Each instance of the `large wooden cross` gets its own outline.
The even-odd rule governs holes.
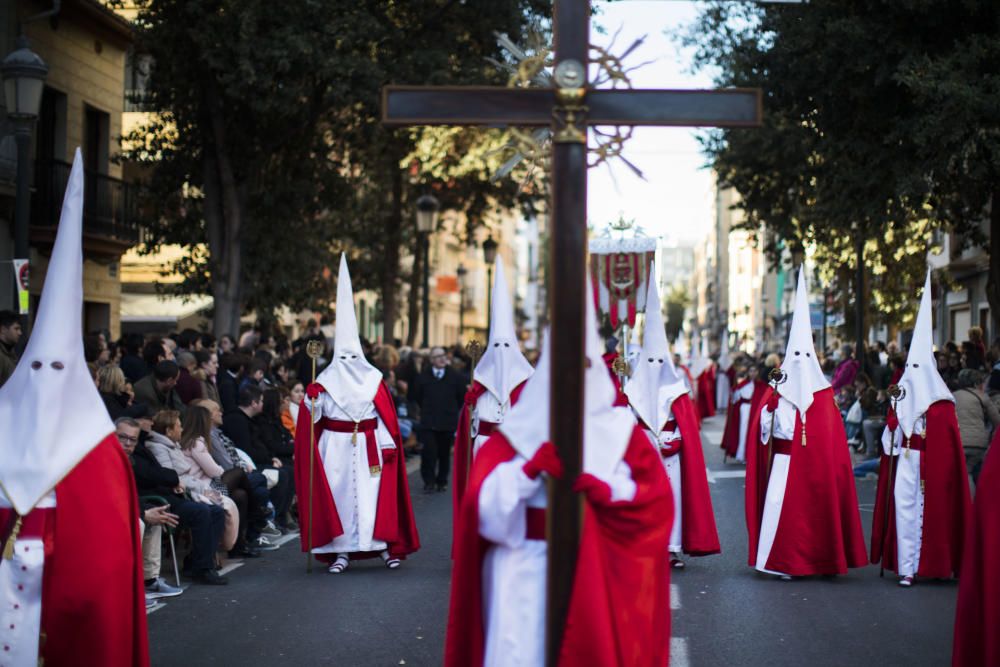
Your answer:
[[[553,29],[556,87],[548,88],[386,86],[383,92],[383,123],[390,126],[448,125],[552,126],[553,131],[551,189],[550,305],[551,335],[558,343],[552,354],[551,436],[565,468],[563,479],[550,484],[548,508],[549,526],[546,664],[556,664],[573,584],[581,525],[581,501],[571,486],[581,470],[582,458],[585,353],[586,273],[587,126],[594,125],[629,126],[633,125],[748,127],[760,125],[761,97],[760,90],[730,89],[716,91],[680,90],[591,89],[587,85],[590,4],[588,0],[555,0]]]

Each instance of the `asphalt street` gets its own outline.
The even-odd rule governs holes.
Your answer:
[[[227,587],[190,586],[181,597],[169,599],[149,617],[150,649],[154,666],[246,665],[327,665],[331,666],[441,665],[449,586],[451,506],[449,494],[422,495],[417,475],[410,478],[423,548],[396,571],[388,571],[378,562],[355,563],[342,575],[329,575],[320,567],[308,574],[296,539],[259,559],[248,561],[230,573]],[[881,580],[874,565],[837,578],[810,578],[786,582],[753,572],[746,564],[746,537],[743,514],[743,466],[733,463],[724,465],[718,445],[723,417],[706,420],[702,432],[723,554],[689,561],[686,569],[672,577],[672,663],[675,667],[728,665],[817,667],[851,665],[949,665],[956,589],[955,582],[922,582],[908,590],[900,589],[891,576]],[[875,482],[859,479],[858,489],[866,535],[870,532]]]

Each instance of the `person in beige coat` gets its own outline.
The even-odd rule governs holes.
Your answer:
[[[194,501],[222,506],[226,513],[226,526],[220,546],[228,551],[233,549],[237,541],[240,526],[238,509],[233,500],[212,486],[211,477],[207,477],[195,462],[193,458],[186,455],[179,444],[183,434],[179,412],[172,410],[161,410],[153,416],[153,427],[145,444],[161,466],[172,469],[177,473],[181,483]]]
[[[993,431],[1000,425],[1000,412],[984,391],[986,375],[980,371],[972,369],[962,369],[957,376],[958,388],[954,391],[957,418],[964,452],[966,457],[967,467],[974,481],[978,478],[979,469],[989,446]]]

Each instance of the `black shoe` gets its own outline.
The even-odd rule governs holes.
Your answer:
[[[432,484],[425,484],[424,487],[423,492],[426,494],[433,493],[435,490],[435,486]]]
[[[245,558],[252,559],[261,557],[260,551],[246,545],[231,549],[228,554],[229,558]]]
[[[194,578],[196,582],[208,585],[228,585],[228,579],[224,576],[212,569],[208,569],[196,574]]]
[[[447,484],[442,484],[440,483],[436,485],[436,491],[441,492],[443,492],[447,490]]]

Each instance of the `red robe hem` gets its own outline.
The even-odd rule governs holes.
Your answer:
[[[722,441],[720,445],[728,457],[735,458],[738,452],[739,440],[740,410],[732,408],[731,402],[727,407],[727,412]],[[750,415],[758,412],[761,405],[760,400],[768,386],[764,381],[754,379],[754,390],[750,402]],[[745,382],[752,382],[748,379],[732,388],[734,391],[745,386]]]
[[[683,393],[671,404],[671,411],[680,431],[682,440],[681,459],[681,472],[682,516],[681,531],[683,552],[691,556],[703,556],[715,554],[721,551],[708,484],[702,444],[694,408],[688,395]]]

